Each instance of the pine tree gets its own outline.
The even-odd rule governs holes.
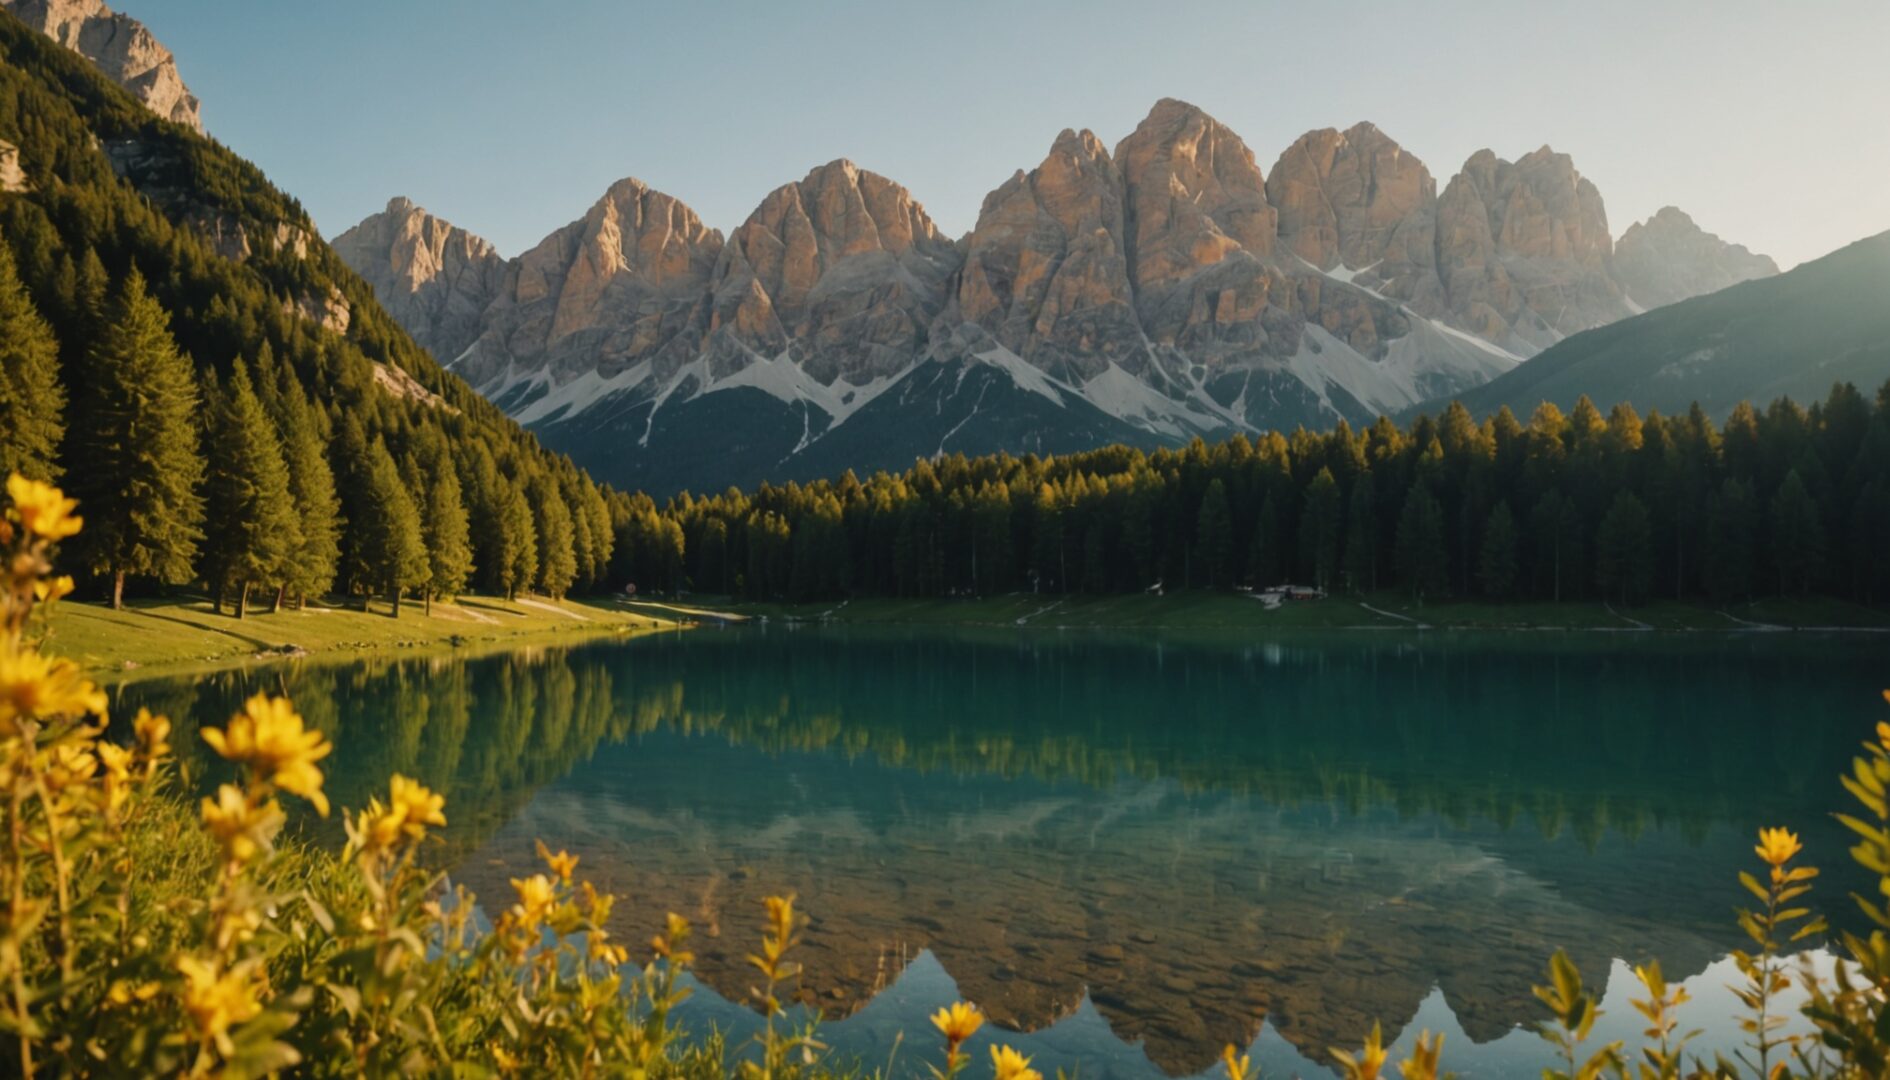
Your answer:
[[[1342,499],[1337,482],[1330,469],[1322,467],[1306,488],[1299,532],[1301,570],[1311,576],[1316,588],[1330,590],[1337,570],[1342,528]]]
[[[1442,506],[1420,479],[1411,486],[1399,522],[1396,540],[1396,562],[1401,581],[1418,600],[1441,598],[1447,592],[1448,560],[1444,539]]]
[[[538,545],[538,564],[533,582],[538,589],[553,599],[562,599],[576,578],[577,562],[574,546],[574,528],[570,513],[559,494],[555,484],[546,477],[533,477],[528,487]]]
[[[1750,487],[1738,479],[1729,477],[1710,501],[1705,539],[1703,582],[1710,597],[1721,604],[1746,596],[1751,591],[1754,554],[1753,548],[1757,509]]]
[[[472,570],[468,517],[461,498],[458,479],[451,465],[442,455],[436,459],[423,510],[423,535],[431,570],[426,591],[426,609],[429,614],[433,597],[453,598],[464,591]]]
[[[1208,582],[1211,588],[1225,588],[1231,585],[1233,545],[1232,519],[1224,483],[1217,477],[1208,484],[1198,513],[1197,538]]]
[[[1352,592],[1376,591],[1378,571],[1378,537],[1375,481],[1371,472],[1365,471],[1355,478],[1348,504],[1344,561],[1345,573]]]
[[[284,455],[289,472],[290,497],[299,522],[299,546],[289,561],[288,570],[278,590],[275,606],[279,608],[285,591],[293,590],[300,608],[310,595],[322,596],[332,587],[339,558],[339,507],[333,475],[312,410],[299,383],[291,383],[278,394],[282,414],[279,420],[283,433]]]
[[[522,491],[517,486],[500,478],[504,545],[498,572],[499,586],[508,600],[515,599],[519,590],[530,587],[537,569],[538,559],[537,533],[531,509]]]
[[[248,592],[255,583],[279,583],[288,576],[290,561],[302,545],[301,529],[290,492],[289,475],[275,431],[255,393],[245,366],[238,360],[226,389],[210,396],[207,457],[216,464],[204,488],[208,518],[215,526],[204,545],[204,562],[220,604],[226,585],[236,586],[236,618],[246,617]]]
[[[1796,468],[1787,472],[1771,504],[1772,554],[1782,593],[1807,592],[1818,575],[1825,548],[1825,539],[1818,506],[1802,480]]]
[[[350,520],[350,526],[360,534],[361,550],[370,581],[379,584],[389,596],[392,616],[398,617],[403,592],[425,582],[430,571],[422,535],[420,515],[385,444],[377,439],[369,449],[363,520]]]
[[[1518,539],[1514,517],[1506,501],[1499,501],[1492,511],[1484,528],[1478,567],[1478,582],[1485,596],[1501,599],[1512,595],[1517,577]]]
[[[66,460],[84,464],[69,484],[87,521],[83,537],[90,571],[110,575],[112,607],[121,607],[125,580],[134,574],[173,584],[190,581],[203,525],[203,504],[198,489],[203,473],[196,419],[198,389],[190,362],[179,352],[168,331],[168,315],[146,291],[143,277],[135,270],[122,282],[96,343],[74,370],[74,421],[68,431]]]
[[[1266,588],[1281,583],[1280,556],[1281,537],[1278,510],[1272,495],[1267,494],[1256,517],[1248,560],[1248,576],[1255,588]]]
[[[62,474],[55,458],[64,432],[65,394],[59,383],[59,347],[47,322],[39,314],[18,275],[9,245],[0,239],[0,480],[15,472],[35,480],[54,481]]]
[[[1640,603],[1651,593],[1654,570],[1654,557],[1651,522],[1645,506],[1633,493],[1624,490],[1618,493],[1600,523],[1595,538],[1595,564],[1596,582],[1605,596],[1611,596],[1625,603]]]

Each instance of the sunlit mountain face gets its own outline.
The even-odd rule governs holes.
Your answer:
[[[1628,1022],[1629,965],[1655,957],[1702,996],[1729,981],[1722,957],[1741,940],[1731,917],[1755,827],[1784,822],[1802,828],[1811,860],[1828,868],[1814,896],[1840,921],[1849,916],[1836,776],[1866,728],[1877,680],[1871,645],[1810,637],[1756,647],[1749,636],[1447,635],[1218,642],[1159,635],[760,628],[696,633],[481,660],[397,663],[357,670],[308,666],[126,688],[124,697],[215,723],[259,680],[285,688],[338,745],[329,787],[339,805],[357,805],[394,770],[446,793],[450,825],[436,857],[457,882],[498,903],[534,864],[536,838],[580,855],[585,876],[620,894],[620,936],[645,941],[671,909],[698,924],[696,1030],[742,1024],[763,896],[793,891],[811,917],[796,1000],[826,1016],[835,1051],[921,1068],[931,1045],[921,1012],[961,993],[1046,1056],[1103,1076],[1199,1073],[1224,1043],[1252,1044],[1272,1075],[1303,1073],[1380,1022],[1406,1040],[1424,1025],[1453,1033],[1448,1066],[1498,1075],[1531,1068],[1545,1046],[1516,1027],[1539,1018],[1530,991],[1552,950],[1564,947]],[[1732,1040],[1716,998],[1706,1038]]]

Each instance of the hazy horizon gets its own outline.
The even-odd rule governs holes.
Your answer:
[[[1890,5],[1857,0],[1804,9],[1747,3],[1533,5],[1526,9],[1466,2],[1436,6],[1420,20],[1359,4],[1307,7],[1221,2],[1168,11],[1120,2],[1028,8],[966,2],[942,14],[861,2],[739,10],[733,5],[627,8],[597,0],[571,0],[557,12],[500,2],[235,6],[192,0],[126,0],[121,6],[173,50],[212,135],[259,164],[333,236],[401,194],[515,255],[587,209],[614,180],[633,175],[681,200],[727,233],[770,191],[839,156],[905,185],[952,237],[971,229],[983,197],[1018,169],[1037,166],[1062,128],[1090,128],[1112,148],[1161,96],[1190,100],[1243,136],[1263,171],[1304,131],[1371,120],[1427,164],[1442,190],[1470,154],[1485,147],[1510,160],[1545,144],[1568,154],[1604,196],[1613,234],[1671,203],[1706,229],[1791,266],[1890,227],[1890,139],[1878,110],[1890,96],[1890,71],[1876,54],[1890,34]]]

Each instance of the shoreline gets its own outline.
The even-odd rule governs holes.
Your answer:
[[[512,601],[486,597],[462,597],[459,602],[435,602],[432,616],[417,603],[404,603],[397,621],[382,603],[372,611],[312,604],[306,610],[254,611],[243,620],[215,612],[201,599],[137,603],[116,612],[100,604],[65,601],[55,610],[45,642],[46,652],[80,662],[100,687],[115,688],[150,679],[209,674],[293,661],[331,664],[438,655],[480,655],[514,649],[578,643],[605,638],[624,638],[687,628],[691,623],[629,610],[609,599],[552,601],[534,596]]]

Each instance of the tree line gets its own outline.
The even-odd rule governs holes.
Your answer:
[[[1524,422],[1505,409],[1479,422],[1460,404],[1401,426],[1383,417],[1363,430],[1273,432],[1150,452],[1122,446],[1051,458],[1006,455],[921,461],[905,472],[674,498],[653,516],[678,527],[683,556],[633,568],[653,586],[799,601],[854,594],[925,596],[1038,592],[1122,593],[1151,589],[1265,587],[1289,582],[1356,594],[1395,588],[1417,598],[1597,599],[1632,604],[1663,596],[1729,602],[1757,596],[1819,592],[1865,603],[1890,599],[1890,383],[1869,399],[1847,383],[1807,408],[1783,398],[1762,409],[1742,403],[1719,425],[1697,404],[1683,416],[1639,415],[1625,402],[1604,414],[1584,396],[1569,413],[1545,402]]]

